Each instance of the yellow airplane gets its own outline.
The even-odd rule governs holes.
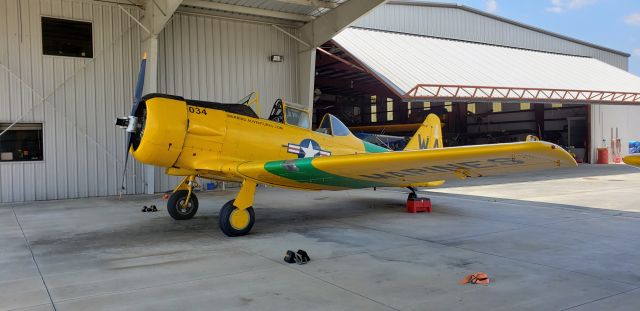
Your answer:
[[[305,190],[338,190],[383,187],[408,187],[411,191],[410,198],[416,196],[416,187],[438,186],[450,179],[488,176],[562,167],[576,167],[576,162],[565,150],[551,143],[531,140],[515,143],[443,148],[440,119],[435,115],[429,115],[408,143],[404,151],[394,152],[359,139],[335,116],[326,114],[315,131],[311,131],[308,113],[277,100],[268,119],[261,119],[249,106],[258,99],[251,95],[236,104],[227,104],[184,99],[180,97],[162,94],[149,94],[141,98],[144,61],[134,97],[135,103],[130,116],[117,119],[116,124],[127,129],[129,136],[127,150],[140,162],[165,168],[168,175],[185,176],[169,197],[167,206],[170,216],[178,220],[190,219],[197,213],[198,201],[193,189],[197,186],[195,177],[226,181],[241,182],[242,186],[235,198],[222,206],[219,216],[219,227],[226,236],[240,236],[249,233],[255,221],[253,206],[257,183],[285,188]]]
[[[633,166],[640,167],[640,154],[630,154],[632,155],[628,155],[623,158],[623,162],[629,165]]]

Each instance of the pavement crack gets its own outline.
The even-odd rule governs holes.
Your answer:
[[[603,297],[586,302],[576,305],[566,308],[559,310],[562,311],[574,309],[578,307],[593,303],[599,301],[611,298],[617,296],[634,291],[640,289],[640,287],[636,287],[634,288],[617,293]]]
[[[11,207],[14,217],[23,237],[28,248],[32,259],[37,269],[39,275],[41,279],[47,293],[49,299],[54,310],[54,311],[58,311],[57,310],[56,306],[52,298],[50,291],[44,278],[38,263],[36,259],[30,243],[19,220],[15,211],[14,207]]]

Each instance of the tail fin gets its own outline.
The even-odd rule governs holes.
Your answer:
[[[410,150],[433,149],[443,148],[443,144],[441,127],[441,123],[439,118],[434,114],[429,114],[425,120],[421,125],[414,135],[407,144],[404,150]]]

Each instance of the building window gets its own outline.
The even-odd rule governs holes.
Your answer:
[[[467,106],[467,111],[475,114],[476,112],[476,104],[474,103],[468,103]]]
[[[431,107],[431,103],[429,102],[423,102],[423,110],[429,110]]]
[[[563,106],[563,104],[559,103],[552,103],[551,106],[551,108],[562,108]]]
[[[498,102],[493,102],[493,110],[494,114],[496,112],[501,112],[502,110],[502,103]]]
[[[370,101],[371,106],[370,122],[373,123],[377,122],[377,106],[376,101],[377,103],[377,98],[374,94],[374,96],[371,96],[371,103]]]
[[[393,121],[393,99],[391,98],[387,98],[386,109],[387,121]]]
[[[39,161],[43,160],[43,128],[41,123],[18,123],[5,132],[0,138],[0,162],[23,161]],[[0,123],[0,132],[5,131],[11,124],[9,123]]]
[[[520,110],[530,110],[531,108],[531,104],[529,103],[521,103],[520,106]]]
[[[77,57],[88,58],[93,58],[92,23],[86,22],[62,19],[46,17],[42,17],[42,38],[43,54],[47,55]]]
[[[445,105],[444,106],[447,112],[452,112],[452,102],[445,102]]]

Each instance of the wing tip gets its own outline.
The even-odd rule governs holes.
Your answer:
[[[542,148],[550,148],[551,150],[550,155],[558,161],[558,167],[577,167],[578,164],[575,158],[566,150],[560,146],[556,144],[544,141],[533,141],[527,143],[534,144],[539,144],[545,146]]]

